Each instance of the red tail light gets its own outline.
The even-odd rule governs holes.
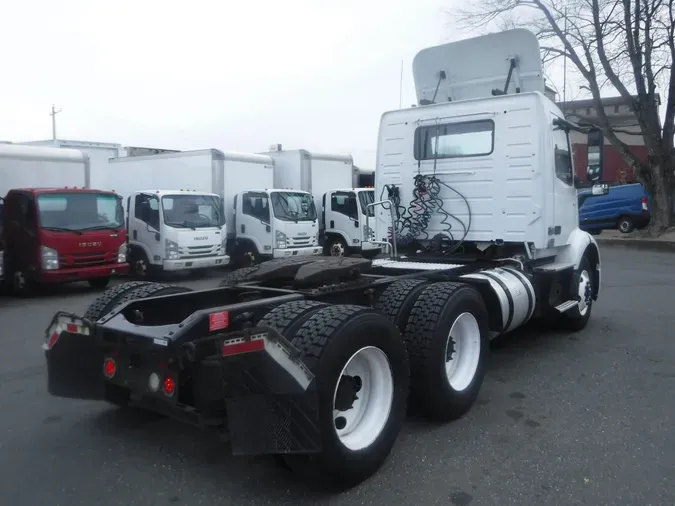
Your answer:
[[[103,366],[105,376],[110,379],[111,378],[115,375],[116,369],[116,365],[115,361],[111,358],[106,358],[104,362],[104,368]]]
[[[162,386],[163,391],[166,396],[169,397],[173,396],[173,395],[175,391],[175,384],[174,379],[168,376],[164,378]]]
[[[642,211],[644,212],[648,212],[648,202],[646,197],[642,197],[641,199],[642,207]]]

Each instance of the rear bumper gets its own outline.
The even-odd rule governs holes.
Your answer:
[[[303,257],[308,256],[322,255],[324,249],[320,246],[312,246],[310,247],[295,248],[283,249],[274,249],[273,258],[277,259],[282,258],[289,258],[299,256]]]
[[[129,263],[116,263],[114,264],[107,264],[99,266],[89,267],[60,269],[51,271],[41,271],[36,278],[37,281],[44,283],[54,283],[54,284],[88,280],[91,279],[109,277],[129,274]]]
[[[197,348],[189,345],[179,346],[161,337],[134,335],[118,332],[111,323],[124,317],[119,315],[98,327],[90,322],[69,313],[57,313],[47,330],[44,348],[47,365],[49,392],[52,396],[103,401],[110,384],[128,389],[131,403],[200,427],[212,427],[227,431],[233,453],[239,455],[314,453],[321,450],[321,441],[318,425],[318,405],[313,376],[298,357],[298,353],[287,340],[270,328],[261,327],[203,338]],[[105,359],[113,359],[116,365],[115,375],[106,378],[104,364]],[[173,395],[167,395],[161,386],[167,377],[172,378],[176,387]],[[159,390],[154,391],[149,378],[154,372],[161,378]],[[170,364],[183,363],[181,370]],[[210,352],[205,357],[203,344]],[[222,352],[213,354],[214,349]]]
[[[165,260],[162,265],[164,271],[172,271],[187,270],[209,268],[220,267],[228,265],[230,262],[230,257],[226,255],[220,256],[206,257],[191,259],[169,260]]]

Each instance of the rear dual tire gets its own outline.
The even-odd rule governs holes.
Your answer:
[[[489,343],[489,333],[488,314],[482,298],[477,290],[467,284],[446,282],[431,283],[424,280],[412,279],[398,281],[390,285],[378,298],[375,307],[381,311],[401,330],[410,359],[411,379],[411,405],[430,418],[441,421],[453,420],[462,416],[469,410],[477,398],[485,375]]]
[[[259,324],[271,327],[285,335],[300,352],[305,364],[315,375],[319,407],[318,423],[322,437],[322,450],[320,454],[302,455],[285,455],[280,457],[288,468],[298,472],[308,479],[333,489],[342,489],[352,487],[368,478],[383,465],[391,451],[404,421],[409,385],[409,368],[406,350],[397,328],[382,315],[370,308],[350,305],[329,305],[315,302],[299,301],[287,303],[274,309]]]

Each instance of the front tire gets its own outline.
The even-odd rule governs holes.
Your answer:
[[[338,236],[330,236],[330,237],[326,246],[326,252],[328,256],[332,256],[343,257],[349,256],[349,249],[346,243],[342,237]]]
[[[590,318],[593,304],[592,296],[593,290],[593,272],[591,264],[588,257],[584,256],[581,261],[579,266],[572,276],[571,282],[573,286],[571,291],[573,295],[578,295],[580,299],[579,304],[571,309],[560,315],[560,326],[565,330],[576,332],[585,328]]]
[[[284,459],[290,468],[331,488],[342,489],[353,487],[373,475],[385,462],[393,447],[404,421],[409,387],[409,366],[406,350],[397,328],[383,315],[370,308],[350,305],[337,305],[322,308],[312,314],[297,331],[292,341],[293,345],[300,350],[305,363],[315,375],[319,406],[319,425],[322,436],[322,453],[309,455],[285,455]]]

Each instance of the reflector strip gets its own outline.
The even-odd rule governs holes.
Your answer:
[[[52,332],[48,339],[47,344],[46,342],[47,349],[51,349],[58,340],[59,336],[60,338],[60,333],[55,331],[53,332]]]
[[[265,350],[265,344],[264,335],[260,335],[252,336],[251,340],[247,341],[243,338],[232,339],[224,342],[222,348],[222,357],[230,356],[252,352]]]

